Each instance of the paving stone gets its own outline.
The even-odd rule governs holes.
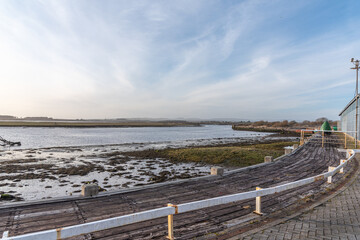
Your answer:
[[[360,177],[358,177],[353,184],[337,196],[325,203],[317,207],[312,211],[305,213],[298,217],[289,220],[285,222],[266,229],[263,233],[256,233],[245,239],[327,239],[336,240],[343,239],[360,240]]]

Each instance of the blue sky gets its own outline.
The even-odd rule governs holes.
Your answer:
[[[138,117],[171,118],[230,118],[256,120],[260,119],[271,120],[311,120],[323,116],[336,120],[340,111],[353,98],[355,89],[355,73],[349,58],[360,58],[359,1],[284,1],[280,0],[270,1],[215,1],[211,0],[183,1],[109,1],[105,0],[21,1],[0,1],[0,93],[2,97],[0,104],[1,114],[20,116],[46,116],[58,118],[105,118]]]

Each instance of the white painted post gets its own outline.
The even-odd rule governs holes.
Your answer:
[[[9,231],[4,231],[2,236],[2,240],[4,240],[8,239],[8,237]]]
[[[261,211],[261,197],[256,197],[256,207],[254,213],[259,215],[263,215],[263,213]],[[263,188],[257,187],[256,186],[256,190],[260,190]]]
[[[340,162],[340,164],[342,164],[348,160],[345,160],[341,159]],[[339,172],[340,173],[344,173],[344,168],[341,168]]]
[[[99,190],[99,186],[96,184],[84,184],[83,186],[82,184],[81,195],[82,196],[87,197],[91,196],[95,196],[97,195]]]
[[[347,150],[346,155],[346,157],[347,159],[351,157],[352,153],[352,151],[351,150]]]
[[[273,157],[271,156],[265,156],[264,158],[264,162],[267,163],[273,162]]]
[[[292,153],[293,149],[293,147],[289,146],[285,147],[284,146],[285,151],[285,155]]]
[[[211,167],[211,175],[223,176],[224,172],[224,168],[218,167]]]
[[[329,176],[327,180],[327,183],[331,184],[332,182],[332,176]],[[328,172],[329,172],[333,171],[336,167],[329,166],[328,168]]]

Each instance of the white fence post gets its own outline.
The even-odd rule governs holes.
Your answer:
[[[256,197],[256,207],[254,213],[258,214],[259,215],[263,215],[263,213],[261,211],[261,197]],[[256,190],[260,190],[263,188],[257,187],[256,186]]]
[[[329,176],[327,179],[327,183],[330,183],[331,185],[332,181],[332,176]],[[329,166],[328,168],[328,172],[329,172],[333,171],[336,167]]]
[[[4,231],[2,236],[2,240],[4,240],[8,239],[8,237],[9,231]]]
[[[346,162],[346,160],[342,159],[340,161],[340,165]],[[340,173],[344,173],[344,168],[341,168],[339,172]]]

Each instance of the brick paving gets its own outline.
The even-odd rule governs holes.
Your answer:
[[[357,177],[353,184],[349,186],[346,190],[333,198],[309,211],[285,222],[271,227],[251,235],[241,238],[246,240],[255,239],[267,239],[271,240],[286,239],[349,239],[360,240],[360,177]]]

